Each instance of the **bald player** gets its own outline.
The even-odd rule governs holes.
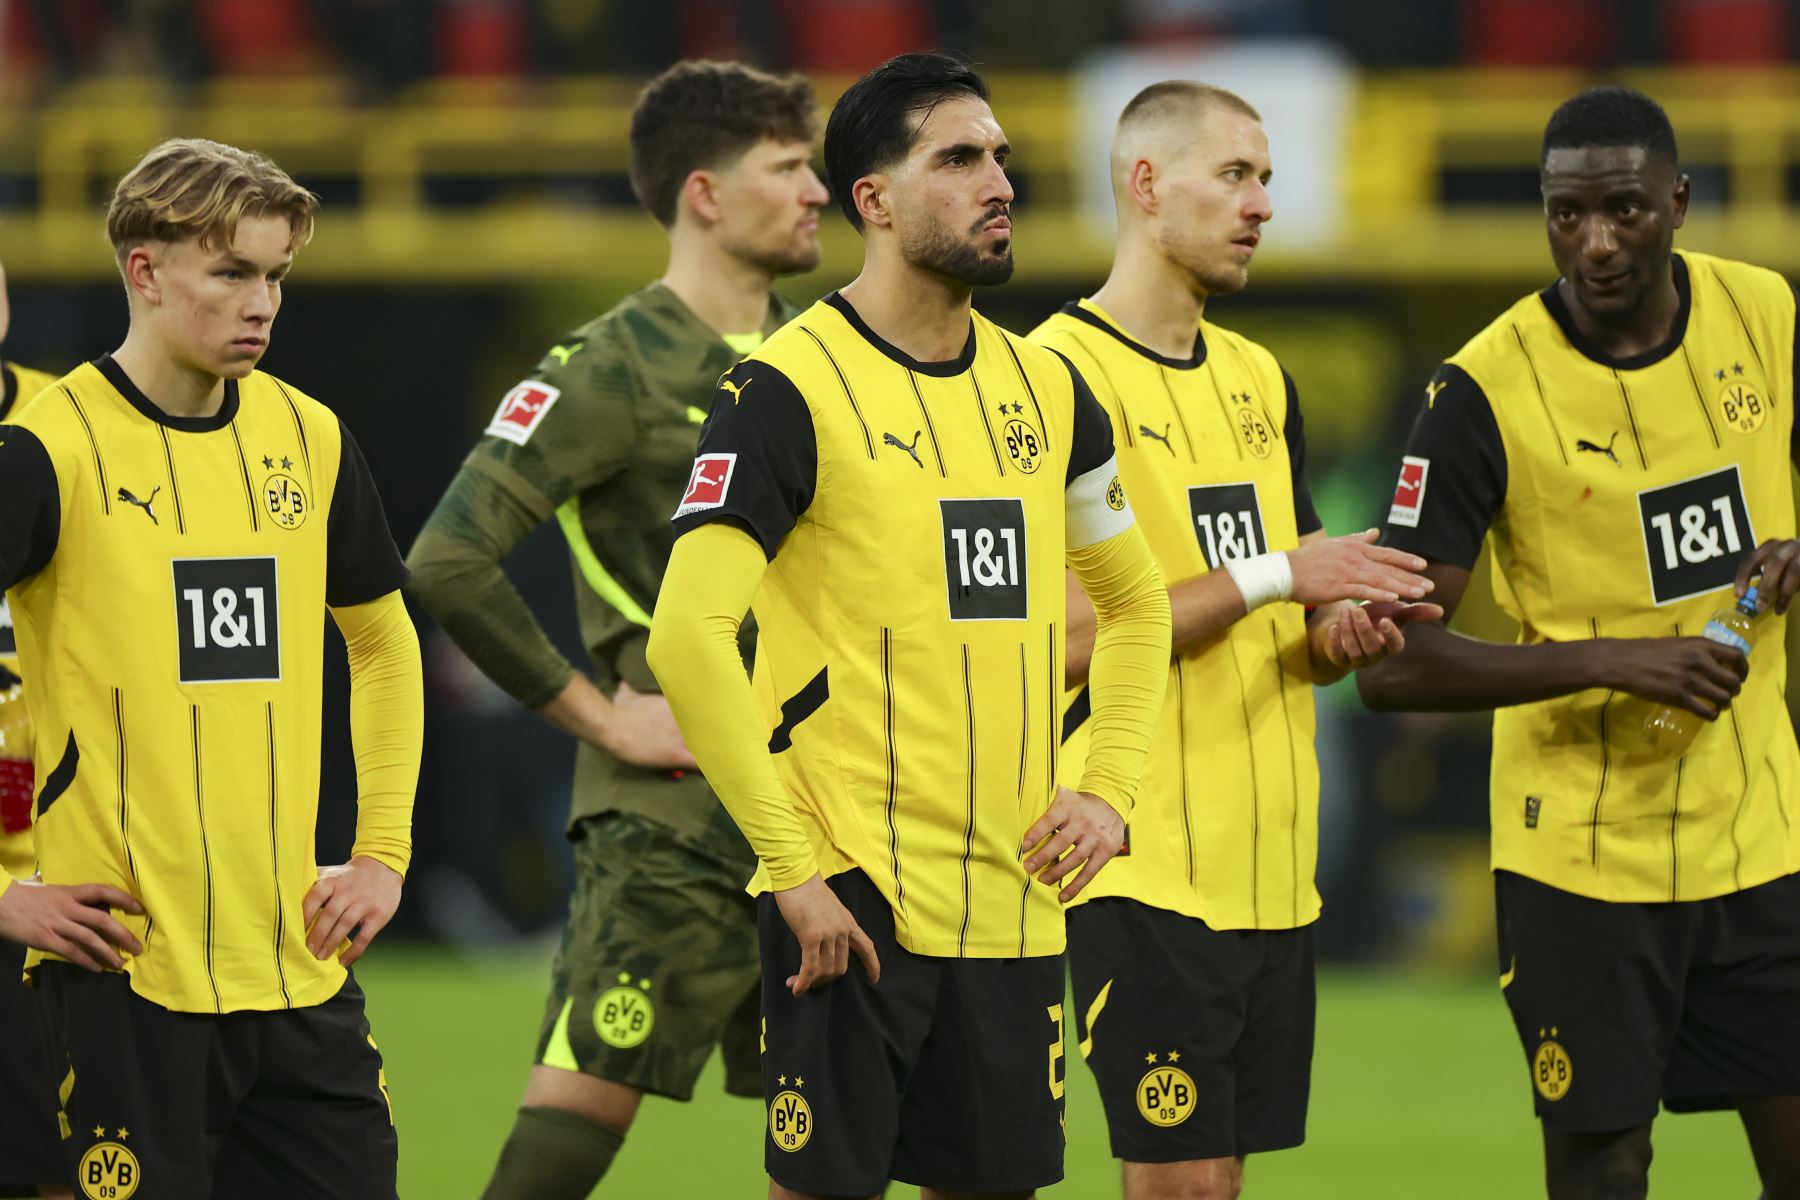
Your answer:
[[[1203,84],[1174,80],[1147,87],[1122,112],[1111,160],[1120,231],[1111,275],[1095,296],[1065,305],[1032,338],[1070,357],[1112,420],[1121,477],[1170,589],[1174,639],[1164,702],[1123,854],[1075,900],[1067,921],[1080,1046],[1099,1083],[1127,1200],[1216,1200],[1240,1193],[1245,1155],[1298,1145],[1304,1138],[1313,1039],[1318,775],[1311,689],[1401,649],[1405,621],[1442,615],[1435,605],[1405,603],[1429,592],[1422,558],[1374,545],[1375,531],[1327,538],[1307,488],[1301,411],[1295,385],[1268,350],[1204,319],[1208,299],[1241,290],[1271,210],[1269,146],[1257,111],[1235,94]],[[1093,608],[1073,581],[1069,588],[1068,679],[1085,679],[1094,627]],[[1085,687],[1065,718],[1064,771],[1082,771],[1088,706]]]

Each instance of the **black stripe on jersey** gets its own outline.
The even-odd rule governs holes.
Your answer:
[[[158,424],[158,431],[162,441],[176,512],[178,533],[185,535],[185,527],[184,510],[172,452],[172,448],[166,429]]]
[[[135,886],[138,880],[134,858],[130,846],[128,798],[128,748],[123,717],[122,692],[116,687],[111,689],[115,724],[118,802],[118,816],[121,839],[129,872]],[[146,949],[154,926],[154,913],[147,917],[143,943]]]
[[[90,443],[94,459],[101,496],[103,514],[110,515],[111,493],[102,457],[90,423],[81,405],[70,388],[63,386],[61,390],[72,406]]]
[[[1299,788],[1296,744],[1288,700],[1288,680],[1281,662],[1282,650],[1277,622],[1271,617],[1269,627],[1275,653],[1274,664],[1285,727],[1287,731],[1290,756],[1290,775],[1294,800],[1290,810],[1290,833],[1292,901],[1291,921],[1294,926],[1298,926],[1298,899],[1299,893],[1297,828],[1299,805]]]
[[[1589,835],[1590,865],[1597,869],[1599,865],[1598,856],[1598,831],[1602,804],[1610,770],[1610,747],[1608,741],[1608,709],[1616,691],[1609,689],[1598,713],[1598,731],[1601,754],[1600,771],[1591,813]],[[1591,636],[1596,639],[1600,637],[1597,619],[1589,618]]]
[[[1237,435],[1236,429],[1231,417],[1231,412],[1218,381],[1216,364],[1209,358],[1206,368],[1227,432],[1230,441],[1236,449],[1238,460],[1247,458],[1247,450],[1243,439]]]
[[[881,628],[881,668],[882,676],[884,737],[887,761],[887,780],[885,814],[890,836],[890,856],[896,887],[896,905],[905,916],[905,889],[898,847],[898,833],[896,820],[898,763],[895,730],[895,700],[893,683],[892,630],[886,626]]]
[[[1682,785],[1685,773],[1686,753],[1678,761],[1669,826],[1671,878],[1670,902],[1678,899],[1679,863],[1678,832],[1679,806]]]
[[[1718,449],[1721,445],[1721,440],[1711,411],[1705,399],[1704,394],[1687,347],[1684,342],[1681,348],[1681,352],[1697,405],[1707,426],[1713,445]]]
[[[79,748],[72,730],[68,737],[62,756],[57,765],[46,778],[36,801],[38,819],[47,814],[51,807],[67,790],[74,780],[79,764]]]
[[[1731,305],[1744,334],[1748,348],[1757,365],[1759,370],[1772,388],[1774,382],[1770,377],[1745,316],[1743,310],[1730,286],[1722,276],[1715,273],[1713,277],[1720,285]]]
[[[1777,800],[1778,811],[1784,822],[1784,831],[1791,829],[1791,823],[1786,798],[1782,789],[1780,773],[1775,769],[1772,759],[1769,755],[1765,755],[1764,767],[1769,771],[1774,784]]]
[[[309,488],[313,485],[312,462],[304,423],[297,405],[284,385],[279,381],[270,376],[270,380],[278,388],[287,404],[293,420],[299,444],[302,460],[306,468]]]
[[[267,745],[271,860],[274,895],[275,927],[273,949],[279,985],[285,1007],[292,1008],[292,1002],[286,987],[283,959],[284,927],[285,918],[281,890],[281,872],[277,838],[279,828],[278,811],[278,779],[275,729],[273,721],[272,702],[265,700],[265,721]]]
[[[1127,447],[1135,446],[1135,438],[1132,425],[1128,418],[1122,397],[1106,371],[1100,357],[1087,348],[1079,336],[1071,336],[1072,349],[1078,349],[1091,361],[1106,385],[1118,409],[1118,427],[1124,431]]]
[[[1191,461],[1197,462],[1197,455],[1189,427],[1184,414],[1174,395],[1167,378],[1167,368],[1158,367],[1157,374],[1176,420],[1180,424]]]
[[[1737,826],[1747,800],[1750,784],[1741,730],[1735,706],[1725,710],[1729,720],[1740,768],[1740,773],[1743,786],[1730,828],[1734,851],[1734,886],[1740,889],[1739,872],[1741,868],[1742,848],[1737,835]]]
[[[1044,438],[1044,451],[1047,455],[1051,449],[1050,428],[1046,422],[1038,399],[1010,338],[1004,334],[999,338],[1005,346],[1014,364],[1021,383],[1025,389],[1037,419],[1037,425]]]
[[[239,461],[253,533],[259,532],[259,517],[253,488],[246,459],[244,454],[236,425],[233,423],[230,427],[237,456]]]
[[[1637,452],[1641,468],[1648,471],[1647,458],[1634,408],[1626,382],[1618,370],[1614,369],[1612,373],[1618,386],[1624,410]]]
[[[947,478],[947,471],[929,411],[923,400],[916,375],[908,369],[907,377],[931,442],[934,455],[941,477]]]
[[[1005,464],[1001,457],[991,424],[987,416],[985,399],[979,382],[977,373],[972,367],[969,374],[977,407],[977,415],[988,438],[998,474],[1001,478],[1005,478]]]
[[[964,916],[958,939],[958,957],[965,953],[967,934],[972,915],[971,865],[976,819],[977,768],[975,712],[970,674],[969,646],[965,643],[962,647],[962,678],[965,703],[967,754],[967,771],[966,792],[967,814],[964,839],[964,850],[961,858]]]
[[[1229,652],[1239,683],[1238,691],[1244,723],[1244,745],[1249,766],[1252,789],[1252,902],[1253,926],[1260,928],[1260,782],[1254,750],[1254,729],[1248,703],[1248,685],[1242,673],[1241,665],[1231,643],[1227,642],[1224,648]]]
[[[1176,698],[1177,710],[1177,736],[1181,810],[1188,883],[1191,888],[1196,884],[1196,858],[1188,791],[1187,730],[1185,711],[1185,683],[1182,659],[1177,657],[1174,661],[1177,678]]]
[[[215,1002],[215,1011],[223,1012],[214,972],[214,951],[213,918],[214,890],[204,812],[202,757],[202,735],[200,713],[197,705],[190,704],[191,745],[194,765],[194,785],[198,823],[203,860],[204,893],[203,910],[204,940],[204,959]]]
[[[1021,720],[1018,789],[1018,800],[1022,806],[1025,798],[1024,788],[1028,758],[1030,714],[1029,709],[1029,685],[1026,644],[1022,641],[1020,646]],[[1025,957],[1025,949],[1027,942],[1027,918],[1032,880],[1027,874],[1020,898],[1019,957]],[[1036,814],[1026,812],[1025,817],[1034,822]]]
[[[1085,684],[1063,715],[1061,730],[1062,740],[1066,743],[1091,716],[1091,688]]]
[[[822,668],[811,680],[779,706],[782,719],[769,738],[767,751],[771,754],[779,754],[791,748],[793,731],[804,721],[818,711],[829,697],[828,668]]]
[[[1528,350],[1518,325],[1514,323],[1510,327],[1520,353],[1525,361],[1541,406],[1543,410],[1564,465],[1570,465],[1569,453],[1548,402],[1532,357]]]
[[[1057,735],[1059,727],[1058,699],[1062,691],[1063,674],[1057,657],[1061,644],[1058,637],[1058,626],[1052,622],[1048,628],[1047,668],[1045,693],[1046,697],[1047,725],[1046,750],[1048,765],[1047,779],[1054,795],[1061,742]]]
[[[864,419],[847,379],[826,345],[812,330],[803,326],[796,326],[814,342],[836,375],[861,429],[868,455],[871,460],[877,458],[869,427]]]

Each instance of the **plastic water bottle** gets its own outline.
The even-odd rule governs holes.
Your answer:
[[[33,731],[21,684],[14,682],[9,686],[0,686],[0,832],[18,833],[30,827],[34,800]]]
[[[1652,753],[1670,758],[1678,757],[1686,752],[1704,724],[1703,718],[1687,710],[1670,706],[1660,706],[1646,719],[1643,730],[1643,742]],[[1733,605],[1715,613],[1704,628],[1702,636],[1709,640],[1736,648],[1748,658],[1751,651],[1750,635],[1757,612],[1757,588],[1753,584]]]

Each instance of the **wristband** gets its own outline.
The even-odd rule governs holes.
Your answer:
[[[1239,560],[1226,559],[1223,566],[1242,594],[1247,610],[1252,611],[1270,602],[1290,600],[1293,594],[1293,577],[1290,563],[1286,552],[1274,552]]]

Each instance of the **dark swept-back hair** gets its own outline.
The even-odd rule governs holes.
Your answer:
[[[831,190],[849,222],[859,230],[864,226],[854,199],[853,186],[857,179],[888,167],[904,158],[911,150],[924,116],[941,101],[970,95],[985,102],[991,96],[986,82],[965,58],[949,52],[931,51],[900,54],[866,74],[848,89],[833,108],[827,123],[823,152]]]
[[[629,177],[636,198],[664,227],[673,226],[682,185],[694,170],[725,168],[763,138],[810,143],[817,132],[816,101],[811,83],[801,74],[773,75],[739,63],[694,60],[679,62],[650,81],[639,94],[631,116]]]
[[[1541,166],[1551,150],[1587,147],[1643,147],[1651,158],[1660,158],[1674,165],[1678,160],[1675,134],[1665,110],[1654,100],[1640,91],[1619,86],[1599,86],[1583,91],[1563,103],[1552,115],[1545,128],[1540,159]]]

